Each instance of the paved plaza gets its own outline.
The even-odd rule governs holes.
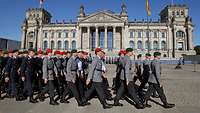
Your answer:
[[[175,103],[176,105],[174,108],[170,109],[165,109],[161,106],[155,103],[157,102],[161,103],[162,102],[158,99],[153,98],[154,102],[150,102],[148,103],[152,105],[152,108],[147,108],[140,110],[136,109],[135,107],[124,100],[120,101],[125,105],[122,107],[114,107],[110,109],[104,110],[101,105],[99,101],[97,99],[93,99],[90,101],[91,105],[84,107],[78,107],[74,99],[70,99],[70,103],[68,104],[61,104],[58,106],[51,106],[48,104],[49,100],[47,98],[45,102],[41,102],[37,104],[32,104],[27,101],[20,102],[16,102],[15,99],[5,99],[1,101],[0,102],[0,113],[112,113],[110,112],[117,113],[199,113],[200,107],[200,73],[200,65],[196,65],[196,72],[194,72],[194,66],[192,65],[184,65],[182,70],[176,70],[174,69],[175,65],[163,65],[162,72],[163,72],[164,84],[164,89],[170,103]],[[109,79],[110,84],[111,86],[112,77],[115,76],[115,66],[113,65],[108,65],[108,70],[107,75],[108,73]],[[113,103],[112,101],[109,103]]]

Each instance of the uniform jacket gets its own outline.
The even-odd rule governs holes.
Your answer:
[[[54,77],[57,76],[55,73],[58,73],[56,68],[54,62],[53,58],[47,57],[45,57],[43,61],[43,79],[54,80]]]
[[[88,78],[86,79],[92,80],[94,82],[102,82],[103,81],[102,76],[103,72],[102,67],[103,62],[100,57],[96,56],[93,60],[91,66],[91,67],[89,71]]]
[[[158,84],[156,80],[155,75],[157,76],[159,83],[161,79],[161,68],[160,61],[158,60],[153,60],[151,63],[151,68],[152,72],[149,77],[148,82],[149,82],[153,83]]]
[[[124,58],[125,62],[125,75],[127,82],[133,81],[134,73],[134,66],[129,56],[125,56]]]
[[[76,60],[78,58],[73,56],[71,57],[70,58],[67,63],[67,75],[65,76],[66,80],[67,81],[71,82],[75,82],[77,78],[77,76],[78,64]]]

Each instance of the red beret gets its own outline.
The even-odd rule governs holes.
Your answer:
[[[55,54],[60,54],[60,50],[59,52],[58,50],[53,53]]]
[[[98,51],[99,52],[103,50],[100,48],[96,48],[95,51],[95,53],[96,55]]]
[[[52,51],[49,47],[46,51],[46,53],[52,53]]]
[[[41,54],[43,54],[43,52],[44,51],[40,50],[36,53]]]
[[[63,51],[64,52],[60,52],[60,55],[64,55],[65,52]]]
[[[9,48],[8,53],[13,53],[13,51],[14,50],[10,49]]]
[[[122,49],[121,49],[118,54],[120,55],[123,54],[125,55],[126,54],[126,50]]]

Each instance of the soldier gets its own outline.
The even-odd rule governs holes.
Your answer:
[[[55,56],[53,60],[54,60],[55,67],[57,71],[55,71],[56,77],[57,75],[55,83],[57,84],[55,84],[58,94],[58,98],[60,99],[62,95],[63,91],[63,81],[62,81],[64,77],[63,68],[63,64],[62,66],[63,60],[61,57],[61,52],[59,51],[55,51],[54,54]]]
[[[154,90],[156,90],[156,91],[159,95],[160,98],[164,105],[162,106],[165,108],[171,108],[175,106],[175,104],[170,104],[168,103],[165,95],[163,89],[161,78],[161,68],[160,59],[161,53],[159,52],[154,52],[154,59],[151,63],[151,67],[152,75],[151,73],[148,80],[149,86],[149,87],[146,94],[144,98],[144,103],[146,107],[150,107],[152,106],[148,104],[148,101],[150,97]]]
[[[37,56],[35,60],[37,62],[36,65],[37,80],[38,93],[40,94],[43,88],[44,84],[43,85],[44,82],[42,78],[42,73],[43,59],[43,52],[44,51],[40,50],[37,52]]]
[[[124,66],[122,66],[125,54],[126,54],[126,51],[122,49],[123,50],[120,50],[118,54],[119,56],[116,70],[116,76],[113,80],[113,87],[112,85],[114,92],[115,93],[116,93],[120,86],[120,74],[123,74],[124,73],[122,67]]]
[[[18,50],[12,50],[14,51],[9,51],[9,56],[13,56],[11,57],[9,57],[9,58],[6,65],[5,70],[5,82],[7,82],[8,83],[7,96],[11,98],[14,98],[15,97],[17,93],[17,89],[16,86],[18,83],[20,78],[19,75],[20,74],[19,70],[21,63],[19,58],[18,57]]]
[[[143,90],[145,87],[145,86],[148,82],[149,76],[151,72],[150,66],[151,60],[151,54],[147,53],[146,53],[145,57],[146,57],[142,64],[143,67],[141,68],[143,69],[141,77],[142,77],[141,83],[138,90],[139,96],[142,97],[143,95]]]
[[[83,68],[83,54],[84,52],[83,51],[79,51],[78,54],[78,56],[76,60],[77,60],[78,66],[78,74],[77,83],[80,96],[81,100],[83,96],[84,98],[84,92],[86,89],[86,81]]]
[[[137,55],[137,59],[139,59],[135,62],[136,72],[136,76],[134,76],[134,82],[138,81],[136,80],[138,79],[141,83],[142,81],[142,54],[138,54],[140,55]]]
[[[36,62],[34,56],[35,54],[34,49],[29,49],[28,52],[28,56],[23,59],[20,70],[22,74],[22,79],[25,83],[24,89],[24,93],[26,93],[26,91],[29,97],[29,102],[33,103],[37,103],[38,102],[37,100],[33,98],[33,81],[36,75],[35,76],[36,68]]]
[[[89,75],[88,75],[86,84],[89,85],[90,82],[93,82],[91,83],[91,87],[85,94],[85,99],[88,100],[93,92],[96,91],[99,99],[101,103],[102,104],[104,109],[110,108],[113,107],[106,102],[105,91],[103,87],[105,87],[102,85],[106,85],[103,82],[103,81],[102,77],[106,78],[105,74],[103,74],[103,69],[102,71],[103,66],[103,62],[102,59],[104,55],[103,50],[100,48],[96,48],[95,51],[96,56],[93,60],[91,66],[91,68],[89,72]]]
[[[76,51],[75,49],[71,51],[72,55],[68,61],[67,64],[67,74],[65,76],[67,83],[68,86],[67,87],[64,91],[63,95],[60,101],[63,102],[67,101],[65,99],[66,95],[70,93],[71,92],[75,98],[78,104],[78,106],[84,106],[90,103],[82,102],[84,101],[80,100],[80,97],[77,86],[76,87],[77,75],[78,70],[77,55],[77,49]]]
[[[1,93],[3,88],[3,80],[4,82],[3,77],[3,71],[4,65],[3,67],[4,63],[3,65],[4,61],[3,52],[1,48],[0,51],[0,100],[4,99],[1,97]]]
[[[136,94],[135,87],[134,89],[135,84],[133,80],[134,72],[133,65],[130,57],[133,56],[133,49],[131,48],[127,48],[126,51],[126,56],[124,58],[123,68],[125,73],[120,75],[121,82],[120,87],[117,92],[117,94],[114,100],[114,106],[123,106],[123,104],[119,103],[119,100],[123,95],[127,88],[128,94],[129,92],[130,97],[136,104],[136,108],[141,109],[145,108],[144,107],[142,103],[140,101]]]
[[[44,82],[46,85],[45,87],[39,95],[39,99],[42,100],[43,100],[43,96],[47,91],[49,94],[50,100],[49,104],[52,105],[59,105],[59,103],[55,101],[54,97],[55,95],[54,91],[55,89],[54,83],[55,77],[58,77],[55,74],[57,70],[54,64],[53,56],[52,55],[52,51],[51,49],[47,49],[46,51],[47,55],[43,60],[43,66],[42,68],[43,72],[43,76]]]

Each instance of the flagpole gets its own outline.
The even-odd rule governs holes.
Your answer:
[[[149,40],[150,36],[149,38],[150,34],[149,30],[150,32],[149,27],[149,16],[151,15],[150,12],[151,14],[150,9],[149,1],[147,0],[146,0],[146,4],[147,16],[147,34],[146,32],[147,37],[146,35],[148,41],[147,45],[148,53],[150,53],[150,38]]]

